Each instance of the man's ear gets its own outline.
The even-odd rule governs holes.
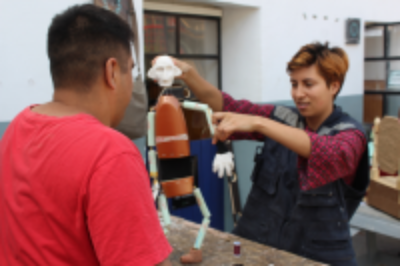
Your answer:
[[[111,89],[116,89],[117,84],[116,79],[116,70],[118,66],[118,63],[116,59],[114,58],[110,58],[106,61],[105,68],[105,81],[109,87],[113,88]]]
[[[154,67],[150,68],[147,74],[148,77],[154,80],[157,78],[156,75],[156,68],[153,66]]]
[[[173,68],[173,72],[175,77],[183,75],[182,74],[182,70],[176,66],[174,64]]]

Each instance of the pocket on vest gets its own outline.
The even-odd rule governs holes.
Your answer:
[[[344,208],[340,203],[337,196],[334,191],[332,185],[328,185],[323,187],[309,191],[305,191],[301,192],[298,198],[297,203],[296,209],[294,213],[296,217],[300,217],[302,219],[306,219],[310,221],[319,221],[342,220],[347,220],[347,214]]]
[[[297,206],[293,214],[294,217],[301,217],[299,218],[311,221],[320,221],[341,220],[346,219],[347,216],[343,208],[339,204],[335,197],[324,196],[318,195],[320,196],[301,195],[297,203]]]
[[[331,221],[327,222],[311,223],[307,230],[304,244],[302,246],[302,253],[308,257],[320,261],[331,263],[338,262],[351,261],[355,257],[349,232],[348,223],[339,221]]]

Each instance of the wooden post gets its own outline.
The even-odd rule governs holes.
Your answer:
[[[397,183],[396,187],[399,191],[400,189],[400,158],[399,160],[399,164],[398,171],[397,180],[396,185]],[[399,192],[399,204],[400,202],[400,190]]]
[[[380,120],[379,118],[375,118],[374,123],[373,129],[374,145],[374,151],[372,161],[372,166],[370,176],[371,174],[371,179],[379,179],[380,173],[379,175],[378,160],[378,132]]]
[[[400,190],[400,163],[400,159],[399,157],[398,172],[396,186],[397,189]],[[399,192],[399,197],[398,202],[400,205],[400,191]],[[399,116],[400,114],[400,107],[399,109]],[[400,216],[400,211],[399,214]]]

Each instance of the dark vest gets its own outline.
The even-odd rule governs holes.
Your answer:
[[[302,191],[299,186],[297,168],[297,161],[298,155],[273,140],[266,138],[263,149],[258,149],[255,158],[256,164],[252,176],[253,185],[249,195],[241,218],[233,233],[245,238],[281,249],[318,261],[341,266],[356,265],[349,227],[349,221],[356,210],[366,191],[369,181],[369,164],[367,146],[360,161],[352,187],[345,184],[342,179],[312,190]],[[352,129],[360,130],[365,135],[363,127],[356,121],[342,111],[336,106],[333,112],[317,131],[318,135],[328,135],[333,136],[343,130]],[[277,106],[273,113],[272,119],[299,128],[304,128],[304,120],[295,109]]]

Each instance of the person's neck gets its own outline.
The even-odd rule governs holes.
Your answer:
[[[54,106],[54,110],[66,115],[71,114],[86,113],[93,116],[106,126],[110,126],[111,122],[111,118],[109,113],[107,110],[108,103],[101,94],[93,90],[90,92],[83,93],[77,92],[73,89],[57,88],[54,93],[52,102]]]
[[[332,104],[329,109],[328,107],[324,112],[317,116],[311,117],[306,117],[306,121],[308,128],[309,128],[314,131],[316,131],[328,117],[332,114],[334,107]]]

